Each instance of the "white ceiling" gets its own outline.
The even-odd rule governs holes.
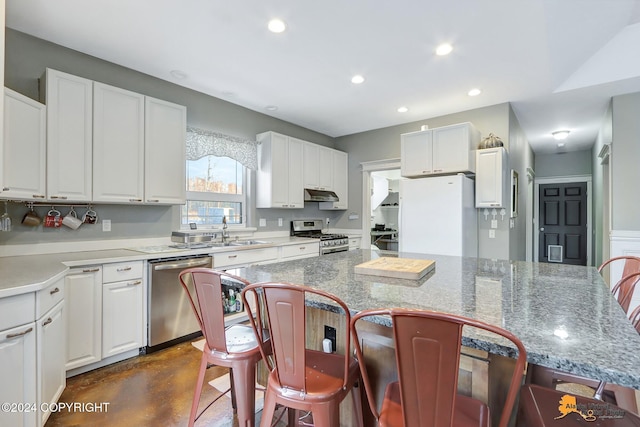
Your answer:
[[[335,137],[510,101],[533,149],[538,153],[558,151],[549,132],[559,129],[571,129],[564,151],[588,148],[593,144],[611,96],[640,91],[640,0],[348,0],[246,0],[238,1],[206,0],[6,0],[8,27],[296,124]],[[277,35],[266,30],[267,21],[276,16],[286,21],[287,31]],[[443,58],[433,54],[437,44],[450,41],[455,50]],[[353,74],[363,74],[365,83],[356,86],[349,81]],[[465,93],[476,86],[484,92],[473,99]],[[172,69],[187,74],[185,79],[175,79]],[[395,109],[406,105],[410,111],[401,115]],[[269,105],[278,107],[276,111],[267,111]]]

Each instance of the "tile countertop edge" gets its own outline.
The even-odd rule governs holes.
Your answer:
[[[142,261],[180,256],[206,255],[232,251],[240,251],[278,246],[286,246],[309,242],[317,242],[317,239],[310,239],[286,236],[269,238],[269,243],[260,245],[242,246],[230,246],[218,248],[203,248],[161,253],[145,253],[125,248],[114,248],[73,252],[0,257],[0,275],[3,279],[0,283],[0,298],[38,291],[67,274],[69,268],[129,261]]]

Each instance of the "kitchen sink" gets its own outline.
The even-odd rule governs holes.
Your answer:
[[[237,240],[229,243],[230,246],[246,246],[253,245],[270,244],[271,242],[264,241],[258,240]]]

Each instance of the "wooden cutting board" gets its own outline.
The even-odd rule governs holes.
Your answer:
[[[355,273],[362,274],[417,280],[421,278],[435,268],[435,261],[428,260],[390,257],[383,257],[365,262],[355,266]]]

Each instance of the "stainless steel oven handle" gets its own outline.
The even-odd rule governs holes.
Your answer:
[[[201,259],[190,261],[179,262],[171,263],[165,263],[156,265],[153,267],[154,271],[158,271],[167,270],[188,268],[192,267],[203,266],[209,264],[210,260],[208,259]]]

